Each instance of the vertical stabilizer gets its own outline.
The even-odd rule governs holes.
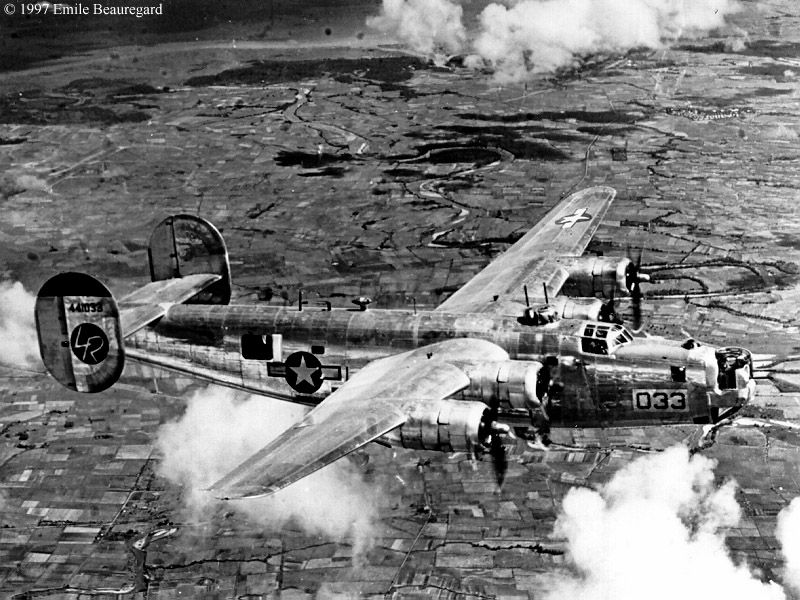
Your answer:
[[[183,214],[168,217],[158,224],[151,235],[148,252],[152,282],[184,277],[195,274],[220,274],[221,279],[192,298],[186,303],[215,304],[228,304],[231,296],[230,270],[227,250],[223,239],[218,229],[208,221],[196,216]]]
[[[111,386],[121,375],[124,365],[124,353],[118,308],[112,295],[104,285],[89,275],[75,272],[68,272],[54,276],[43,285],[38,294],[35,306],[35,316],[41,357],[45,366],[52,376],[68,388],[81,392],[99,392]]]

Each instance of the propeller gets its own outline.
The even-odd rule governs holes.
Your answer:
[[[641,308],[643,296],[641,282],[650,282],[650,276],[641,272],[641,265],[643,254],[643,248],[639,247],[635,260],[630,258],[630,248],[626,253],[631,261],[626,268],[626,283],[631,297],[633,317],[632,319],[631,328],[635,333],[641,332],[643,328],[642,310]]]
[[[495,429],[498,424],[493,421],[493,431],[491,435],[489,452],[491,457],[495,475],[498,487],[502,487],[508,466],[508,461],[505,446],[502,439],[503,434]]]
[[[633,314],[631,326],[633,332],[638,333],[642,331],[643,327],[643,323],[641,305],[643,296],[640,285],[637,284],[631,291],[632,307]]]
[[[499,400],[495,400],[490,407],[485,421],[487,432],[489,436],[488,443],[488,451],[491,458],[495,476],[499,488],[502,487],[508,467],[508,461],[505,446],[503,442],[503,437],[513,437],[513,433],[508,425],[498,422]]]
[[[623,324],[623,320],[616,310],[615,301],[615,288],[611,287],[611,296],[609,300],[602,305],[598,315],[598,320],[603,322]]]

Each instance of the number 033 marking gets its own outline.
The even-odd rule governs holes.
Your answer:
[[[633,405],[634,411],[687,411],[689,407],[685,390],[665,389],[633,389]]]

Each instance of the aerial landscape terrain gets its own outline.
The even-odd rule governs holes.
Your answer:
[[[568,58],[544,63],[540,46],[500,55],[464,40],[486,24],[485,1],[464,3],[464,33],[410,32],[391,16],[397,2],[343,2],[195,3],[163,2],[164,16],[65,16],[8,14],[0,16],[0,300],[0,329],[6,349],[0,356],[0,596],[11,598],[610,598],[685,597],[800,598],[800,549],[790,543],[789,523],[800,541],[800,446],[800,86],[800,15],[790,0],[717,1],[720,13],[698,31],[666,29],[662,43],[557,44]],[[146,243],[154,226],[170,214],[199,214],[214,223],[225,237],[231,261],[234,303],[291,305],[301,291],[308,302],[350,307],[352,298],[371,297],[373,308],[434,308],[573,191],[596,185],[612,186],[618,194],[588,249],[609,256],[633,256],[652,279],[645,287],[644,334],[750,348],[756,356],[757,397],[734,418],[719,425],[553,430],[547,449],[522,436],[509,446],[509,469],[500,487],[487,460],[372,445],[269,498],[223,503],[210,500],[202,489],[300,417],[301,408],[212,386],[130,362],[120,383],[100,394],[82,395],[65,390],[43,372],[33,322],[33,296],[45,280],[60,271],[88,271],[121,297],[149,280]],[[443,23],[452,25],[453,3],[440,1]],[[620,298],[622,318],[630,317],[630,303]],[[650,541],[637,546],[636,530]]]

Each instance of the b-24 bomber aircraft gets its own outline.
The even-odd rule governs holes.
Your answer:
[[[218,229],[203,219],[189,215],[170,216],[155,227],[149,242],[150,282],[116,303],[108,289],[91,275],[64,272],[47,281],[37,295],[36,318],[41,356],[49,372],[64,385],[79,392],[100,392],[121,377],[125,356],[238,389],[313,406],[304,418],[209,488],[218,497],[228,499],[270,494],[373,441],[410,448],[448,452],[490,453],[501,476],[505,462],[503,417],[526,413],[538,427],[717,422],[751,400],[755,389],[750,352],[740,347],[713,348],[696,342],[634,337],[617,319],[613,305],[614,293],[641,299],[640,283],[646,279],[631,260],[582,255],[613,200],[615,189],[595,186],[570,195],[547,213],[532,229],[434,310],[367,310],[365,300],[354,310],[304,306],[230,305],[231,283],[227,250]]]

